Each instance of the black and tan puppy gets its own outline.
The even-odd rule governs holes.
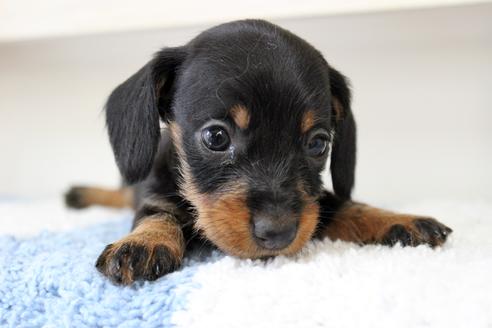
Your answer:
[[[246,20],[221,25],[205,31],[185,46],[163,49],[146,65],[113,91],[106,105],[107,125],[117,164],[128,187],[116,192],[92,188],[74,188],[67,195],[67,202],[73,206],[82,207],[97,203],[121,207],[133,201],[136,212],[132,233],[107,246],[95,264],[101,272],[117,283],[129,284],[136,280],[153,280],[179,267],[192,240],[205,240],[227,253],[243,258],[255,258],[295,254],[311,239],[326,237],[365,244],[369,243],[436,246],[444,242],[451,229],[431,218],[393,213],[351,201],[356,155],[356,128],[350,105],[350,92],[345,77],[327,63],[318,51],[302,39],[279,27],[264,21]],[[320,174],[329,157],[334,193],[324,190]],[[161,131],[160,122],[166,123]]]

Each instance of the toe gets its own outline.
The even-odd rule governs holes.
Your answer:
[[[398,243],[399,243],[403,246],[413,245],[412,244],[412,237],[411,235],[403,225],[399,224],[396,224],[390,227],[390,228],[383,238],[382,242],[384,245],[393,246]]]
[[[152,258],[152,267],[148,270],[148,274],[146,278],[149,280],[155,280],[164,275],[171,272],[176,270],[179,265],[177,259],[174,258],[168,248],[164,246],[157,246],[154,250]]]
[[[419,234],[419,238],[422,243],[426,243],[433,247],[438,246],[442,244],[446,241],[447,237],[452,231],[450,228],[442,224],[436,220],[431,218],[421,218],[414,220],[413,224],[416,228]]]

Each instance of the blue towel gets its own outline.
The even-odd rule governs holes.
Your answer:
[[[131,218],[129,217],[117,223],[112,222],[63,233],[52,233],[46,232],[29,239],[19,239],[9,236],[0,236],[0,327],[92,327],[96,326],[113,327],[172,327],[170,320],[173,312],[185,308],[187,292],[198,287],[194,285],[192,278],[199,263],[188,261],[185,267],[154,282],[140,283],[130,287],[122,287],[114,285],[97,272],[94,266],[96,258],[106,245],[122,237],[130,230]]]

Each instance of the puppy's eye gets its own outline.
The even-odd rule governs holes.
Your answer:
[[[318,134],[318,135],[313,136],[308,143],[306,147],[306,151],[309,156],[314,157],[319,157],[325,154],[327,150],[328,146],[328,139],[326,135],[322,134]]]
[[[211,150],[216,151],[225,151],[229,147],[230,143],[230,138],[226,130],[220,126],[211,126],[203,129],[201,135],[203,144]]]

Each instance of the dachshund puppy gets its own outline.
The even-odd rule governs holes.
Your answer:
[[[203,32],[185,46],[163,49],[148,63],[113,91],[106,104],[107,127],[116,162],[127,186],[119,191],[80,187],[72,189],[66,196],[69,205],[76,207],[100,204],[118,207],[133,203],[136,213],[132,231],[129,235],[107,246],[97,260],[96,268],[116,283],[129,284],[137,280],[153,280],[180,267],[184,256],[195,241],[210,243],[226,253],[242,258],[260,258],[296,254],[310,239],[327,237],[362,244],[441,245],[452,230],[432,218],[395,213],[371,207],[351,200],[356,159],[356,127],[350,106],[351,96],[346,78],[327,63],[320,53],[305,41],[280,27],[261,20],[243,20],[220,25]],[[320,176],[329,157],[333,192],[325,190]]]

